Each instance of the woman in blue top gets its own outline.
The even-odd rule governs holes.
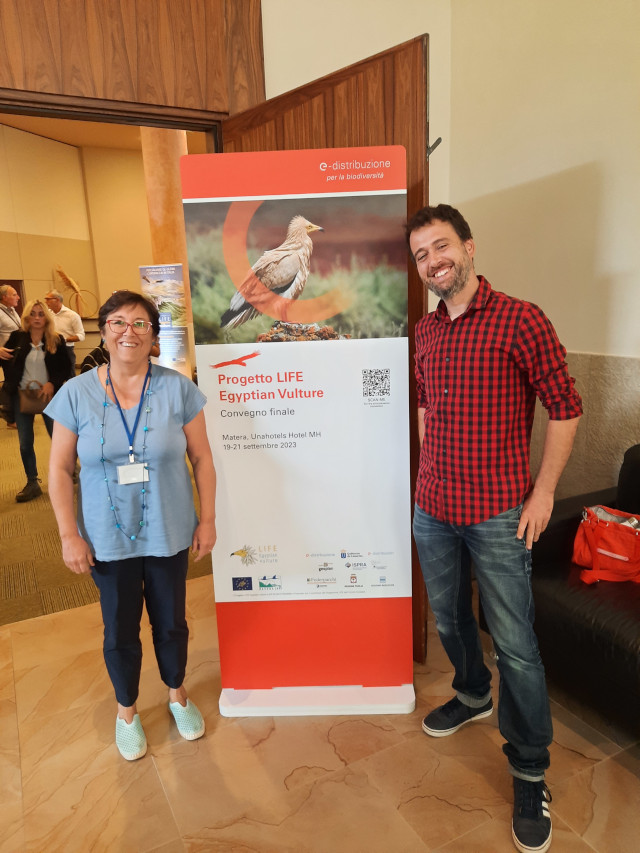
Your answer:
[[[110,362],[70,380],[47,408],[47,414],[55,421],[49,476],[49,491],[58,524],[65,564],[75,573],[91,573],[99,591],[104,624],[104,657],[117,699],[116,743],[123,757],[133,760],[146,754],[146,739],[136,708],[141,667],[140,622],[144,600],[151,623],[154,647],[161,677],[169,689],[169,708],[183,737],[194,740],[204,734],[204,720],[195,705],[189,701],[183,682],[186,668],[188,631],[185,615],[186,578],[190,545],[197,561],[212,551],[215,541],[215,471],[206,432],[203,408],[207,399],[191,381],[178,372],[150,363],[149,353],[159,334],[159,314],[154,304],[133,291],[116,291],[99,310],[99,327],[110,355]],[[200,521],[196,516],[186,454],[191,464],[200,500]],[[73,477],[76,455],[80,458],[77,520],[73,504]]]

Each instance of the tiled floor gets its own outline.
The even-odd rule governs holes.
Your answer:
[[[188,612],[191,630],[188,687],[207,720],[207,734],[197,742],[182,741],[169,718],[164,690],[155,668],[148,627],[144,631],[144,665],[139,708],[149,742],[148,755],[136,762],[124,762],[113,743],[115,707],[101,656],[101,621],[97,604],[0,627],[0,851],[50,853],[219,851],[223,853],[490,853],[514,850],[510,837],[511,783],[501,751],[495,715],[446,738],[430,739],[420,731],[420,720],[427,710],[450,696],[450,669],[436,637],[431,639],[427,664],[414,668],[418,707],[412,715],[362,717],[222,718],[217,710],[220,686],[216,625],[211,579],[205,576],[188,582]],[[588,725],[554,701],[555,740],[548,780],[553,796],[555,853],[635,853],[640,847],[640,744]]]

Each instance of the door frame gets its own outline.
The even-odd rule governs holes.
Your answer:
[[[196,131],[211,132],[227,114],[179,107],[144,104],[94,98],[0,88],[0,113],[31,115],[54,118],[170,128]]]

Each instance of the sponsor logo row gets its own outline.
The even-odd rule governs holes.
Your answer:
[[[237,592],[250,592],[259,591],[266,592],[283,590],[282,579],[280,575],[275,574],[269,576],[265,575],[258,578],[246,575],[232,577],[232,591]],[[339,583],[335,576],[319,575],[313,576],[307,576],[305,580],[308,587],[323,588]],[[348,582],[343,583],[344,588],[356,586],[362,587],[361,578],[353,571],[348,577]],[[375,587],[380,586],[394,586],[388,580],[386,575],[382,574],[371,580],[371,585]]]
[[[341,549],[337,553],[315,554],[307,553],[306,557],[313,560],[319,557],[340,557],[337,565],[332,561],[318,562],[305,579],[306,585],[310,587],[321,588],[337,585],[346,588],[364,586],[358,572],[369,569],[373,571],[367,574],[367,583],[374,587],[383,586],[394,586],[387,580],[388,566],[385,557],[391,556],[393,552],[368,552],[366,556],[361,552]],[[283,589],[282,575],[273,572],[278,561],[278,550],[276,545],[265,545],[255,546],[246,544],[232,552],[230,556],[239,559],[244,569],[259,569],[267,564],[272,563],[271,570],[257,577],[253,574],[244,574],[232,577],[232,591],[240,593],[245,592],[276,592]]]

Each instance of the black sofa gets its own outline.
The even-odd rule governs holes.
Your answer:
[[[596,709],[602,716],[635,735],[640,735],[640,584],[630,582],[616,583],[603,581],[589,586],[580,580],[580,568],[571,562],[573,540],[585,506],[601,504],[615,508],[617,491],[613,488],[556,501],[549,525],[533,548],[533,566],[532,581],[536,613],[535,628],[549,683],[557,685],[583,703]]]

